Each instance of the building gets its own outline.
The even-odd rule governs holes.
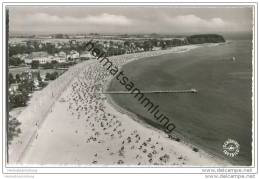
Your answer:
[[[31,64],[33,60],[34,61],[39,61],[40,64],[44,64],[48,62],[51,62],[52,58],[51,60],[51,56],[49,56],[47,52],[41,51],[39,52],[33,52],[26,57],[25,56],[24,60],[26,64]]]
[[[52,59],[53,61],[57,61],[59,63],[65,63],[66,62],[66,58],[58,56],[54,56]]]
[[[53,61],[53,56],[48,56],[46,57],[37,57],[32,60],[35,61],[39,61],[40,64],[52,63],[50,62]]]
[[[66,58],[66,53],[62,51],[58,53],[58,56]]]
[[[80,59],[80,56],[78,52],[74,50],[72,50],[68,56],[67,54],[67,60],[70,61],[76,61]]]
[[[27,56],[24,60],[25,64],[31,64],[32,62],[32,58],[28,57]]]
[[[155,51],[163,49],[160,47],[153,47],[152,50]]]
[[[80,55],[80,59],[83,60],[88,60],[94,58],[96,58],[92,55],[91,54],[91,53],[87,51],[86,51],[81,54]]]
[[[57,61],[59,63],[65,63],[66,61],[66,53],[62,51],[57,54],[55,54],[54,58],[53,56],[53,60]]]

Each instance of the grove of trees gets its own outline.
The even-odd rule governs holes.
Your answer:
[[[12,57],[8,58],[8,65],[11,66],[21,66],[19,65],[24,64],[24,61],[19,58],[15,57]]]
[[[20,122],[15,118],[11,116],[9,116],[8,123],[7,133],[8,137],[8,144],[12,144],[11,143],[14,137],[18,136],[21,132],[21,129],[19,127],[21,124],[21,122]]]
[[[38,69],[40,64],[38,60],[33,60],[31,64],[31,68],[34,69]]]
[[[59,75],[58,72],[54,71],[56,72],[50,73],[46,73],[45,80],[47,81],[51,80],[55,80]]]

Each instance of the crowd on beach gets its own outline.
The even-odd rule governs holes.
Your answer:
[[[91,165],[190,165],[217,164],[211,157],[203,157],[200,152],[194,152],[191,147],[185,145],[178,141],[174,141],[170,139],[162,132],[148,128],[131,119],[131,117],[122,113],[113,105],[109,102],[108,97],[100,92],[104,91],[112,77],[107,70],[94,59],[91,61],[83,62],[62,75],[47,88],[42,91],[42,95],[44,93],[52,94],[50,96],[51,100],[38,101],[41,105],[37,106],[36,101],[29,108],[38,108],[40,111],[42,106],[49,106],[49,111],[45,110],[45,115],[40,115],[46,117],[50,113],[55,114],[55,106],[46,104],[57,100],[53,103],[61,103],[65,105],[64,113],[68,112],[71,117],[65,116],[81,125],[73,129],[73,135],[78,136],[83,134],[84,142],[76,144],[78,148],[84,149],[95,146],[95,149],[86,151],[86,161],[82,158],[80,164]],[[156,51],[122,55],[109,57],[112,62],[119,67],[127,63],[141,58],[155,56],[168,53],[185,51],[198,46],[183,46],[161,51]],[[23,132],[28,134],[33,130],[33,139],[29,141],[23,141],[23,144],[41,140],[42,135],[51,135],[53,138],[61,136],[56,134],[60,131],[57,131],[54,125],[51,130],[51,134],[44,132],[40,133],[41,127],[41,123],[46,123],[49,118],[40,120],[37,117],[38,113],[27,111],[34,120],[34,126],[26,132],[27,128],[24,128]],[[66,83],[67,89],[61,83],[61,78]],[[56,83],[60,85],[59,90],[54,87]],[[37,147],[37,142],[28,147]],[[60,151],[58,159],[63,155]],[[71,123],[65,120],[61,123]],[[48,142],[42,145],[50,145]],[[72,160],[70,164],[76,164]],[[67,131],[72,129],[63,129]],[[45,152],[49,154],[50,150]],[[42,163],[51,163],[42,161]],[[54,162],[59,164],[59,161]],[[22,147],[18,145],[15,147]],[[28,150],[26,147],[24,150]],[[29,161],[28,157],[26,160]]]
[[[167,148],[157,139],[153,137],[149,137],[142,135],[142,131],[139,131],[133,127],[132,129],[127,127],[120,118],[120,116],[116,115],[106,108],[107,97],[101,93],[110,79],[110,75],[99,63],[94,63],[89,65],[87,69],[81,74],[77,78],[72,84],[72,90],[65,100],[68,101],[68,109],[77,120],[85,120],[86,128],[88,135],[85,142],[88,143],[97,143],[104,147],[107,152],[107,155],[110,155],[112,160],[110,164],[121,164],[144,165],[186,165],[186,156],[176,154]],[[163,51],[127,55],[117,56],[110,59],[119,67],[128,62],[144,57],[153,56],[173,51]],[[98,160],[99,153],[94,153],[92,164],[105,164]],[[112,147],[110,144],[114,139],[118,145]],[[132,158],[131,163],[129,160],[129,154]],[[178,50],[188,50],[184,48]],[[80,132],[76,130],[75,133]]]

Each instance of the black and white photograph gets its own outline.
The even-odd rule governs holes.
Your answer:
[[[4,33],[3,50],[5,54],[3,58],[3,71],[5,82],[1,85],[5,93],[3,102],[5,114],[3,118],[3,162],[6,167],[91,167],[117,167],[151,168],[220,167],[256,167],[256,120],[256,76],[258,72],[256,50],[256,5],[250,4],[157,4],[79,4],[71,2],[73,4],[51,3],[32,4],[20,3],[3,5],[3,29]]]

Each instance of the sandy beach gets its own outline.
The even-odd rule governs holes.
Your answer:
[[[179,166],[217,166],[230,165],[225,161],[223,161],[204,152],[200,149],[198,152],[194,152],[191,145],[169,139],[166,134],[151,127],[138,122],[129,115],[120,109],[106,96],[100,93],[93,93],[104,91],[110,80],[111,76],[102,65],[93,59],[72,67],[57,79],[51,83],[36,96],[34,96],[29,105],[17,118],[22,123],[21,127],[22,133],[12,143],[9,148],[10,164],[35,165],[94,165],[99,166],[106,165],[156,165]],[[127,63],[141,58],[160,55],[170,53],[177,53],[184,52],[199,47],[194,45],[174,47],[168,50],[155,51],[109,57],[110,60],[119,67]]]

